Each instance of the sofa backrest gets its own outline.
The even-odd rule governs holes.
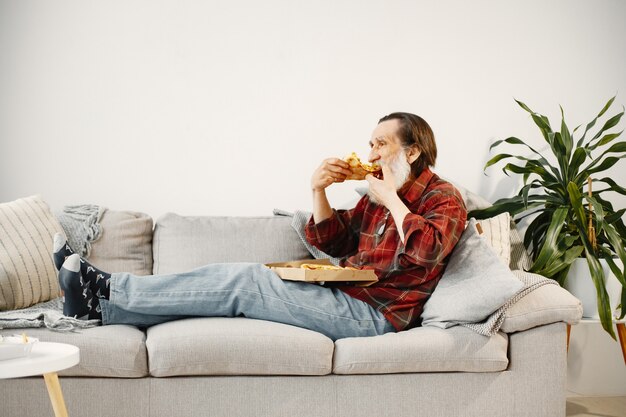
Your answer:
[[[267,263],[312,258],[295,230],[291,227],[291,218],[282,216],[246,217],[186,216],[169,213],[156,220],[153,239],[153,274],[163,274],[187,271],[210,263],[227,262],[250,262]]]

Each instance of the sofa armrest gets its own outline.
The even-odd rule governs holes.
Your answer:
[[[560,321],[570,324],[574,324],[578,323],[582,316],[582,306],[581,302],[567,291],[559,286],[550,284],[541,286],[526,295],[514,304],[507,310],[504,321],[500,330],[507,333],[522,331],[535,327]]]

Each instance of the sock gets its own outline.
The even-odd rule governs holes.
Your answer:
[[[86,284],[89,286],[95,297],[100,298],[109,299],[110,291],[109,287],[110,283],[111,274],[98,269],[82,258],[80,258],[80,269],[82,277]]]
[[[75,253],[72,249],[67,242],[65,237],[61,233],[57,233],[54,235],[53,246],[53,257],[56,268],[58,272],[61,268],[67,257]]]
[[[80,257],[80,272],[83,280],[87,281],[93,294],[97,297],[108,299],[109,297],[109,280],[112,275],[96,268],[84,259]],[[65,238],[61,233],[56,233],[54,236],[53,249],[53,256],[55,265],[58,271],[59,270],[67,258],[76,252],[70,247]]]
[[[60,268],[59,275],[59,284],[64,293],[63,313],[67,316],[82,319],[101,319],[102,317],[98,298],[94,296],[90,288],[89,283],[83,280],[80,271],[80,258],[76,253],[67,258]]]

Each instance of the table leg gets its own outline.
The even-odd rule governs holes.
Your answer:
[[[68,416],[57,374],[53,373],[43,374],[49,395],[52,405],[54,411],[55,417],[68,417]]]
[[[617,323],[617,327],[620,343],[623,356],[625,364],[626,364],[626,324],[624,323]]]

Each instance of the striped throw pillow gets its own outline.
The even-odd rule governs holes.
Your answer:
[[[64,233],[62,228],[51,212],[49,206],[38,196],[33,196],[6,203],[0,204],[0,311],[24,308],[60,296],[56,271],[51,255],[53,235],[57,232]]]
[[[505,265],[509,266],[511,257],[510,227],[511,217],[508,212],[505,212],[493,217],[486,219],[478,220],[483,232],[482,236],[493,249]]]

